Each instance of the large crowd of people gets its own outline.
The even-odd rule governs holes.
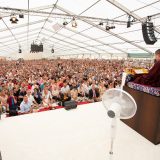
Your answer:
[[[55,103],[64,101],[73,100],[79,102],[84,101],[91,102],[95,102],[100,101],[103,94],[107,89],[111,88],[120,87],[121,83],[122,73],[125,68],[130,67],[139,67],[150,68],[150,61],[143,61],[109,60],[101,60],[79,59],[73,59],[67,60],[63,59],[45,60],[31,60],[25,61],[21,59],[17,61],[8,61],[4,60],[0,62],[0,105],[2,109],[8,111],[10,116],[18,115],[18,113],[23,114],[34,112],[33,111],[34,108],[44,108],[49,106],[54,109]]]

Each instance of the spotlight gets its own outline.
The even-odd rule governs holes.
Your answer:
[[[22,53],[21,46],[19,44],[19,48],[18,52],[21,53]]]
[[[52,47],[51,52],[52,53],[54,53],[54,49]]]
[[[127,28],[131,27],[131,16],[129,14],[127,24]]]
[[[23,50],[19,49],[19,53],[22,53],[22,51]]]
[[[106,26],[106,29],[107,31],[111,29],[110,28],[109,26]]]
[[[99,22],[99,25],[102,26],[103,26],[103,22]]]
[[[24,16],[21,12],[21,14],[19,14],[19,18],[24,18]]]
[[[115,26],[111,26],[110,29],[115,29]]]
[[[14,15],[12,15],[10,19],[11,23],[13,24],[17,24],[18,20],[16,16]]]
[[[115,26],[110,26],[106,25],[106,30],[109,31],[111,29],[115,29]]]
[[[77,28],[77,23],[74,17],[72,20],[72,27]]]
[[[65,18],[63,24],[65,27],[68,23]]]
[[[147,19],[148,22],[152,21],[151,20],[151,16],[148,16]]]

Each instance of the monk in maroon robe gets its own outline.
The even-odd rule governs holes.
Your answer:
[[[155,53],[155,59],[156,61],[154,65],[151,69],[150,71],[149,69],[149,73],[136,78],[134,81],[136,83],[140,84],[147,85],[155,87],[160,87],[160,49],[158,49]]]

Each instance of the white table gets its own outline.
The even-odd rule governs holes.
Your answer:
[[[2,153],[2,159],[5,160],[105,160],[109,159],[108,156],[110,138],[110,120],[107,118],[105,110],[101,103],[94,103],[92,104],[88,104],[81,106],[74,110],[67,111],[63,109],[58,109],[56,110],[30,114],[11,118],[7,118],[1,121],[0,122],[0,149]],[[130,128],[123,123],[119,121],[118,129],[114,147],[114,156],[113,160],[160,160],[160,145],[154,145]]]

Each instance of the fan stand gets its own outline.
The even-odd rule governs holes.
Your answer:
[[[112,120],[111,125],[111,131],[110,135],[111,133],[110,137],[111,135],[111,140],[109,153],[110,157],[113,157],[113,147],[116,134],[117,126],[117,118],[112,118],[111,122]]]
[[[112,118],[111,119],[111,129],[110,127],[111,135],[110,137],[111,141],[110,145],[109,156],[110,160],[113,160],[113,153],[114,155],[113,148],[114,142],[116,134],[117,126],[117,120],[122,119],[127,119],[131,118],[135,115],[137,108],[136,102],[135,101],[132,96],[128,93],[122,90],[122,86],[123,86],[122,84],[120,89],[116,88],[110,89],[106,91],[102,97],[102,101],[104,106],[107,111],[108,117]]]
[[[111,132],[110,134],[111,138],[110,149],[109,153],[110,157],[110,160],[114,159],[113,158],[113,149],[114,141],[116,136],[117,124],[118,117],[120,116],[120,108],[119,104],[115,103],[113,103],[110,107],[107,113],[108,115],[111,119]],[[122,96],[121,94],[120,96]]]

